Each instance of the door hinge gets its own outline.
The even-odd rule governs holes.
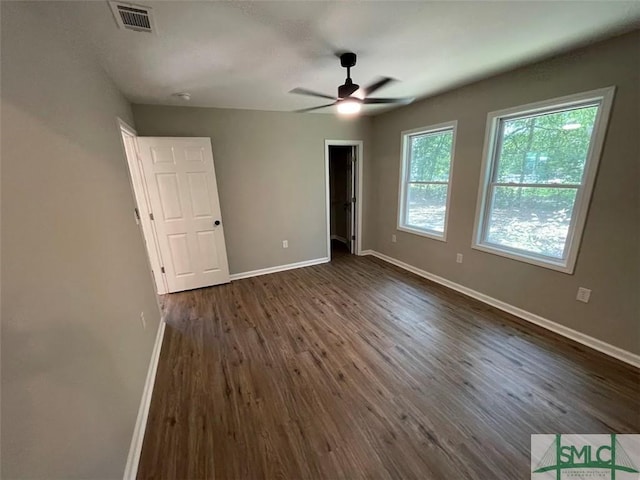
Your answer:
[[[357,202],[356,201],[356,197],[353,197],[352,200],[353,203]]]
[[[163,266],[161,266],[161,271],[164,275],[165,271],[165,267]]]
[[[351,239],[354,240],[356,239],[356,236],[354,235],[352,235]]]
[[[153,213],[149,213],[150,220],[154,221],[152,220],[154,220],[154,216]]]
[[[138,221],[140,220],[140,215],[139,210],[136,206],[136,208],[134,208],[135,216]]]

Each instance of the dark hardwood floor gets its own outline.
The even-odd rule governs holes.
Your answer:
[[[137,478],[296,479],[530,479],[530,434],[535,433],[630,433],[640,431],[639,371],[467,297],[403,271],[374,258],[337,254],[332,263],[232,282],[227,285],[166,296],[166,330]]]

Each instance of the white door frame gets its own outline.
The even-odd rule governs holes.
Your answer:
[[[130,183],[134,196],[135,203],[139,214],[139,222],[142,228],[142,233],[157,293],[162,295],[169,291],[166,279],[161,270],[162,262],[161,258],[155,230],[150,218],[150,206],[148,194],[145,184],[143,171],[139,161],[137,141],[136,142],[137,134],[135,129],[119,118],[117,118],[118,129],[121,136],[122,145],[128,167]],[[130,158],[127,152],[123,136],[125,135],[131,136],[134,140],[135,154],[134,158]]]
[[[363,140],[325,140],[325,186],[326,208],[327,249],[327,258],[331,259],[331,227],[330,223],[331,215],[330,183],[329,170],[329,146],[356,146],[356,161],[357,167],[353,172],[356,176],[356,236],[355,254],[360,256],[362,241],[362,183],[363,161]]]

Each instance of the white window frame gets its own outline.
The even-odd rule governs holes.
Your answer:
[[[573,275],[583,233],[605,137],[616,86],[604,88],[488,113],[481,174],[473,236],[472,248],[527,263]],[[489,187],[495,172],[499,128],[501,120],[520,117],[532,114],[548,112],[595,103],[599,104],[581,183],[577,190],[573,213],[565,246],[565,254],[563,259],[553,259],[549,257],[488,243],[484,239],[489,213]]]
[[[454,163],[457,128],[457,120],[455,120],[434,125],[408,130],[401,132],[401,142],[402,146],[401,151],[399,185],[399,195],[397,225],[398,230],[446,242],[447,235]],[[442,233],[433,230],[423,229],[405,224],[405,219],[406,205],[408,190],[408,184],[417,182],[409,182],[409,168],[410,140],[412,136],[437,133],[452,130],[452,142],[451,155],[448,180],[439,182],[425,182],[429,184],[440,184],[447,185],[447,194],[445,210],[444,229]]]

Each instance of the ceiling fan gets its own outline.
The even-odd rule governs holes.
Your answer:
[[[334,102],[319,106],[296,110],[297,113],[307,112],[336,105],[339,113],[346,114],[353,114],[358,113],[361,109],[362,105],[371,104],[410,104],[415,98],[373,98],[369,96],[395,79],[387,77],[381,77],[369,86],[362,88],[361,95],[354,95],[361,87],[353,82],[350,76],[350,69],[356,65],[357,55],[351,52],[346,52],[339,55],[341,66],[347,69],[347,77],[344,84],[338,87],[338,96],[336,97],[316,92],[302,88],[295,88],[288,93],[292,93],[330,99]]]

